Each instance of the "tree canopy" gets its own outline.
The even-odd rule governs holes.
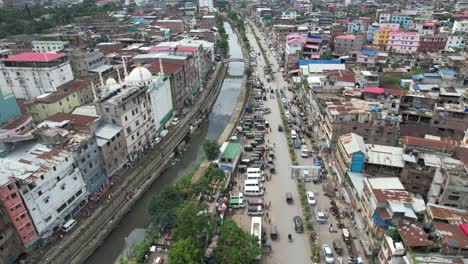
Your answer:
[[[151,222],[157,227],[163,227],[168,224],[173,226],[176,215],[176,211],[177,207],[181,205],[184,200],[182,196],[178,193],[176,187],[167,187],[162,190],[157,194],[151,198],[148,207]]]
[[[198,249],[192,241],[188,239],[183,239],[185,240],[180,240],[174,243],[171,248],[169,252],[169,263],[174,264],[195,264],[199,263],[201,256],[200,250]]]
[[[220,152],[220,148],[216,141],[208,140],[208,139],[203,143],[203,147],[205,154],[206,158],[210,161],[212,161],[219,157]]]
[[[215,258],[218,263],[250,263],[255,260],[256,257],[263,252],[263,248],[259,243],[258,238],[255,237],[242,230],[240,227],[238,227],[236,222],[229,220],[224,223],[221,227],[220,232],[220,236],[218,242],[218,246],[215,252]]]
[[[208,213],[208,209],[207,205],[199,202],[191,201],[186,201],[177,209],[176,214],[175,227],[173,231],[173,235],[175,240],[180,240],[187,239],[191,240],[194,244],[201,247],[203,244],[201,239],[211,234],[214,225],[213,221]]]

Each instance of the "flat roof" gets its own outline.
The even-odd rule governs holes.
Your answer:
[[[383,165],[387,166],[403,168],[404,167],[403,156],[403,148],[389,146],[381,145],[370,144],[366,144],[367,155],[368,159],[366,163]]]
[[[17,62],[48,62],[53,61],[66,56],[64,53],[42,53],[26,52],[24,53],[20,53],[16,55],[8,57],[8,58],[2,60],[2,61]]]
[[[117,134],[123,130],[123,127],[111,124],[104,124],[98,128],[95,133],[96,137],[109,140]]]
[[[101,73],[113,68],[113,67],[114,66],[110,65],[104,64],[106,65],[102,65],[89,70],[87,71],[97,73]]]
[[[374,178],[366,178],[370,185],[372,189],[376,189],[387,190],[387,189],[394,190],[405,190],[404,186],[402,184],[399,179],[400,178],[394,177],[378,177]]]
[[[236,142],[229,142],[226,147],[222,155],[224,157],[228,159],[234,160],[238,154],[241,146],[241,144]]]

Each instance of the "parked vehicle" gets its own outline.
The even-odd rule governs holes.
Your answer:
[[[245,186],[244,193],[247,196],[262,196],[264,192],[263,193],[263,189],[258,186]]]
[[[244,196],[242,192],[237,193],[237,192],[234,193],[230,195],[229,203],[231,208],[244,208],[245,206],[245,201]]]
[[[66,233],[72,230],[73,228],[77,223],[77,221],[73,219],[71,219],[69,220],[63,224],[62,229],[62,231]]]
[[[249,205],[247,214],[250,215],[263,215],[263,211],[262,206],[255,206]]]
[[[328,244],[324,244],[322,247],[323,255],[324,253],[325,262],[328,263],[334,263],[334,258],[333,253],[329,245]]]
[[[273,224],[271,224],[270,227],[270,236],[272,240],[275,240],[278,236],[277,226]]]
[[[171,124],[175,126],[176,125],[178,124],[180,120],[179,119],[178,117],[174,117],[171,122]]]
[[[348,229],[347,228],[343,228],[342,231],[343,241],[344,239],[345,243],[350,243],[350,234]]]
[[[307,145],[302,145],[301,148],[301,157],[306,158],[309,156],[309,153]]]
[[[278,125],[278,132],[283,132],[283,127],[280,125]]]
[[[325,223],[327,219],[326,214],[326,213],[320,210],[315,209],[317,210],[315,210],[316,218],[318,223]]]
[[[315,195],[313,191],[309,191],[306,193],[308,204],[310,205],[314,205],[316,204]]]
[[[299,216],[295,216],[293,219],[295,231],[299,233],[302,233],[304,230],[302,218]]]
[[[335,239],[333,242],[333,248],[334,248],[336,253],[339,255],[341,255],[343,250],[342,249],[342,244],[340,240],[339,239]]]

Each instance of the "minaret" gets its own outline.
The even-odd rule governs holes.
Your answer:
[[[120,69],[117,68],[116,71],[117,69],[118,83],[121,84],[122,82],[122,81],[120,73]]]
[[[122,57],[122,61],[124,70],[124,77],[128,77],[128,74],[126,65],[125,61],[125,57]]]

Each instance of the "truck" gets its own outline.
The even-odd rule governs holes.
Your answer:
[[[245,206],[245,201],[244,196],[242,192],[237,193],[237,192],[230,194],[230,196],[229,203],[231,208],[237,209],[238,208],[244,208]]]
[[[262,217],[252,217],[251,228],[251,235],[256,237],[257,238],[260,245],[261,247],[262,245]],[[257,256],[256,259],[259,260],[261,259],[261,254]]]
[[[258,216],[259,215],[263,215],[263,211],[262,206],[249,206],[248,209],[248,215],[254,215]]]

